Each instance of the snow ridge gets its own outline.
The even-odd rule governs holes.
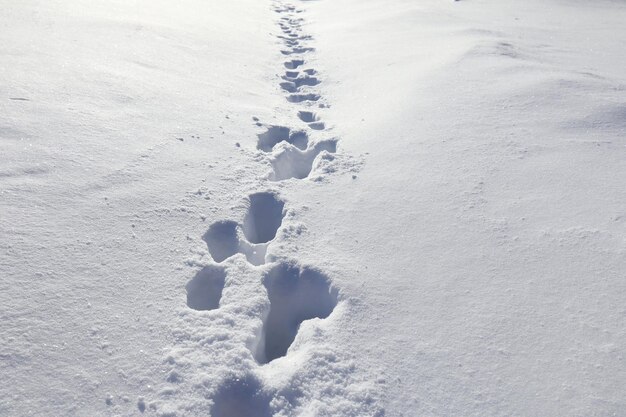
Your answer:
[[[279,87],[293,111],[296,123],[305,126],[266,125],[253,118],[265,131],[257,136],[258,161],[268,161],[272,170],[245,200],[245,214],[236,219],[225,219],[214,222],[202,237],[211,259],[190,262],[201,268],[186,285],[187,308],[180,311],[180,324],[173,329],[175,344],[165,359],[167,370],[166,385],[160,392],[160,399],[150,403],[149,407],[163,417],[196,415],[222,417],[311,416],[381,416],[385,413],[379,404],[378,387],[369,381],[360,380],[355,371],[357,362],[335,347],[329,337],[331,330],[340,327],[341,315],[345,314],[353,300],[344,298],[329,276],[318,267],[301,264],[297,258],[272,253],[272,246],[289,244],[290,236],[302,234],[307,226],[294,222],[294,211],[275,186],[285,182],[303,184],[303,179],[322,180],[325,174],[337,171],[332,168],[339,138],[322,136],[329,130],[316,109],[328,108],[317,87],[321,82],[317,70],[307,65],[315,51],[312,35],[304,33],[303,10],[289,3],[275,2],[273,7],[281,33],[275,37],[281,44],[280,55],[288,58],[280,63],[284,74],[280,76]]]

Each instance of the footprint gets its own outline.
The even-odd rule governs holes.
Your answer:
[[[264,321],[262,332],[255,354],[256,359],[260,364],[268,363],[275,359],[286,355],[288,349],[296,337],[300,325],[303,321],[315,318],[326,318],[331,314],[338,301],[338,291],[331,287],[328,277],[313,268],[303,268],[291,263],[280,263],[271,269],[265,276],[263,282],[267,290],[270,303],[270,310]]]
[[[271,193],[256,193],[249,196],[249,208],[241,227],[236,221],[222,221],[212,224],[203,237],[207,245],[209,253],[215,262],[219,263],[239,253],[244,254],[248,262],[256,266],[264,264],[268,245],[274,238],[278,229],[282,223],[284,202]]]
[[[298,59],[294,59],[289,61],[284,62],[284,66],[288,69],[292,70],[295,69],[304,64],[304,60]]]
[[[306,41],[313,40],[313,36],[304,34],[300,35],[296,35],[298,34],[294,35],[296,36],[290,35],[291,38],[299,39],[298,40],[302,41]]]
[[[190,308],[201,311],[217,309],[221,298],[226,276],[224,268],[213,265],[209,265],[200,270],[186,286],[187,296],[187,304]]]
[[[306,178],[311,172],[314,160],[323,150],[332,153],[336,153],[336,138],[315,143],[314,146],[304,151],[302,151],[294,147],[285,147],[282,152],[275,156],[271,161],[273,171],[269,178],[272,181],[280,181],[292,178],[301,179]]]
[[[263,389],[259,380],[251,374],[241,377],[234,377],[222,383],[213,400],[214,403],[209,414],[213,417],[271,417],[273,414],[270,407],[271,395]]]
[[[301,54],[309,52],[315,51],[315,49],[311,47],[295,47],[288,50],[281,50],[281,53],[284,55]]]
[[[315,113],[308,111],[299,111],[298,116],[303,122],[308,123],[309,128],[316,130],[321,130],[325,129],[325,125],[323,122],[319,121],[319,117]]]
[[[292,33],[285,36],[281,35],[277,35],[277,38],[282,39],[285,41],[309,41],[314,39],[311,35],[300,34],[300,35],[296,33]]]
[[[231,221],[220,221],[212,224],[204,235],[203,238],[207,245],[209,253],[215,262],[220,263],[239,252],[239,239],[237,230],[238,226],[237,222]]]
[[[302,150],[306,149],[308,144],[308,135],[303,131],[292,131],[290,128],[282,126],[269,126],[265,132],[258,135],[257,149],[267,152],[271,152],[276,144],[282,141],[289,143]]]
[[[233,221],[221,221],[212,224],[203,237],[207,245],[208,251],[215,262],[220,263],[229,258],[239,253],[243,253],[250,264],[258,266],[265,263],[265,257],[267,249],[267,244],[252,244],[248,242],[240,236],[240,228],[238,223]]]
[[[317,73],[315,69],[305,69],[304,72],[309,75],[313,75]]]
[[[283,79],[294,84],[296,88],[303,86],[315,86],[321,83],[321,82],[318,78],[309,76],[310,75],[300,76],[300,71],[286,71],[284,76],[280,77]],[[311,70],[314,74],[316,70],[309,69],[302,71],[307,74],[311,73]]]
[[[315,101],[319,100],[321,96],[317,94],[312,93],[308,93],[306,94],[292,94],[288,96],[287,95],[287,100],[292,103],[299,103],[305,101]]]
[[[316,77],[305,76],[303,77],[296,77],[295,79],[291,80],[295,85],[296,87],[307,86],[315,86],[321,83]]]
[[[308,111],[298,111],[298,116],[303,122],[307,123],[311,123],[319,120],[319,118],[314,112]]]
[[[274,8],[274,11],[277,13],[287,13],[296,11],[295,6],[287,5],[280,7],[278,6]]]
[[[288,47],[297,47],[301,44],[300,43],[298,40],[294,39],[284,39],[283,43],[284,42]]]
[[[282,23],[286,24],[290,27],[294,28],[301,29],[301,27],[302,21],[300,21],[296,19],[291,19],[287,17],[285,17],[281,19],[282,21]]]
[[[250,195],[249,199],[250,203],[248,211],[244,219],[242,228],[247,241],[254,244],[262,243],[266,243],[274,239],[276,233],[282,222],[283,217],[284,201],[278,199],[275,194],[268,192],[262,192]]]
[[[290,93],[296,93],[298,90],[298,86],[297,88],[294,82],[287,81],[285,82],[280,83],[280,87],[284,90]]]

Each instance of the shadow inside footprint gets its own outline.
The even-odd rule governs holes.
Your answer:
[[[298,111],[298,116],[303,122],[308,123],[314,122],[320,119],[319,118],[315,113],[314,113],[310,111]]]
[[[200,270],[186,286],[187,296],[187,306],[193,309],[205,311],[218,308],[225,282],[226,273],[223,268],[213,265],[209,265]]]
[[[298,91],[298,87],[296,87],[295,83],[290,81],[288,81],[280,83],[280,87],[284,90],[290,93],[294,93]]]
[[[267,290],[270,302],[270,310],[264,322],[260,342],[255,353],[256,360],[260,363],[268,363],[275,359],[286,355],[287,350],[296,337],[300,325],[303,321],[315,318],[325,318],[330,315],[338,301],[338,293],[330,284],[328,277],[315,269],[307,268],[301,268],[296,265],[288,263],[281,263],[270,270],[264,277],[264,284]]]
[[[265,132],[258,135],[257,149],[267,152],[271,152],[275,145],[283,141],[292,144],[296,147],[303,150],[307,148],[308,144],[308,135],[303,131],[291,131],[290,128],[282,126],[269,126]]]
[[[299,111],[298,116],[303,122],[307,123],[310,128],[314,130],[321,130],[325,129],[325,124],[319,120],[319,116],[317,116],[314,112],[308,111]]]
[[[293,59],[295,60],[292,60],[284,62],[284,66],[288,69],[292,69],[291,70],[295,69],[304,64],[304,60],[297,59]]]
[[[304,86],[315,86],[321,83],[316,77],[305,76],[303,77],[299,77],[292,80],[292,81],[297,88]]]
[[[315,48],[309,47],[292,47],[291,49],[283,50],[280,52],[284,55],[302,54],[315,51]]]
[[[261,192],[249,196],[250,204],[248,211],[245,217],[242,229],[248,242],[255,244],[268,242],[274,239],[276,233],[282,222],[284,205],[283,201],[277,198],[275,194],[267,192]]]
[[[299,103],[305,101],[317,101],[320,99],[320,95],[312,93],[308,93],[306,94],[292,94],[288,96],[287,97],[287,101],[291,102],[292,103]]]
[[[209,253],[215,262],[220,263],[239,253],[245,255],[247,261],[254,265],[264,265],[268,245],[270,241],[274,239],[278,229],[282,223],[284,202],[271,193],[266,192],[249,195],[249,207],[242,226],[234,221],[219,221],[211,225],[208,230],[203,236],[203,240],[206,242]]]
[[[270,406],[271,397],[268,393],[264,391],[259,381],[250,374],[242,378],[233,378],[224,382],[213,399],[214,403],[211,409],[210,417],[272,417],[272,412]]]
[[[212,224],[206,233],[204,234],[203,239],[206,243],[210,254],[215,261],[219,263],[236,254],[239,250],[239,239],[237,233],[237,223],[233,221],[222,221]]]

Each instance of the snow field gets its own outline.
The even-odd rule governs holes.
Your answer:
[[[52,0],[44,2],[0,0],[0,107],[0,416],[20,416],[367,416],[622,416],[625,410],[626,188],[625,104],[626,4],[611,0],[321,0],[317,1],[195,0]]]
[[[302,200],[342,201],[329,221],[324,206],[313,206],[307,215],[310,233],[328,240],[314,247],[315,257],[331,259],[342,270],[359,271],[346,280],[361,283],[365,314],[348,317],[344,323],[356,333],[338,336],[346,351],[361,351],[369,364],[386,370],[385,412],[393,416],[621,415],[626,407],[622,387],[626,381],[624,309],[625,225],[623,218],[626,193],[620,184],[626,173],[625,127],[618,115],[624,105],[626,52],[620,43],[626,11],[623,3],[563,1],[400,1],[382,9],[377,1],[312,2],[309,13],[325,78],[320,91],[333,105],[330,113],[344,152],[367,155],[365,165],[351,185],[334,181],[320,193],[317,189],[303,190]],[[346,286],[340,273],[334,280]],[[369,336],[376,327],[376,342]]]

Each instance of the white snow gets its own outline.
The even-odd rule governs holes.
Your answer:
[[[3,1],[0,20],[0,328],[0,416],[175,416],[254,417],[277,416],[626,416],[626,100],[626,5],[623,1],[542,0],[363,0],[183,1]]]

